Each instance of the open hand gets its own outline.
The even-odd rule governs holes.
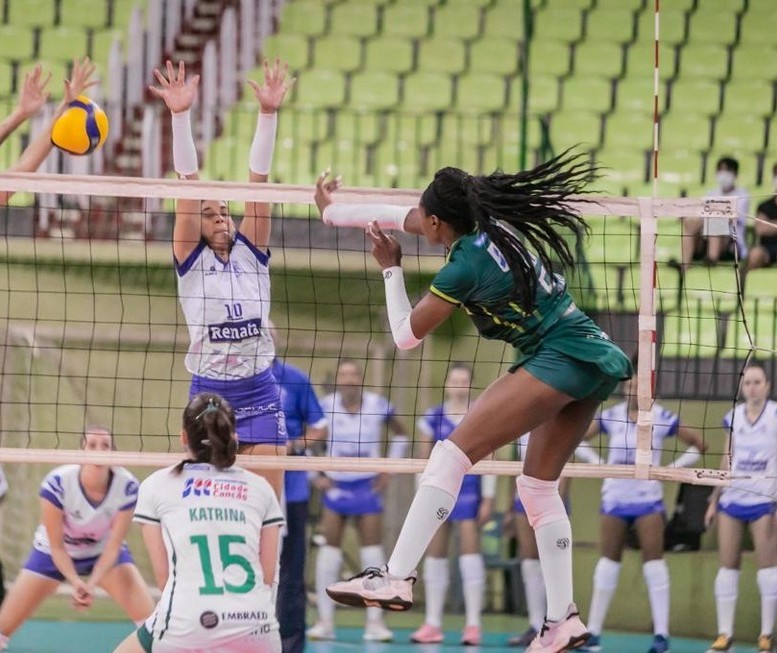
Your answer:
[[[25,74],[17,106],[18,111],[20,112],[25,120],[36,114],[46,102],[50,95],[46,88],[52,76],[51,72],[44,76],[42,66],[38,64],[34,66],[33,70]]]
[[[95,86],[98,82],[92,78],[96,70],[96,66],[87,56],[82,59],[74,59],[71,72],[70,79],[64,81],[64,87],[65,91],[64,100],[67,105],[75,100],[89,88]]]
[[[265,59],[263,63],[264,75],[263,85],[253,80],[247,80],[247,84],[251,87],[260,105],[262,113],[275,113],[283,103],[285,96],[295,82],[294,78],[287,80],[288,68],[288,63],[282,63],[278,56],[272,65]]]
[[[179,61],[177,72],[169,59],[166,63],[167,77],[158,69],[153,70],[160,87],[149,86],[150,93],[163,100],[172,113],[180,113],[189,110],[196,100],[200,75],[195,75],[186,80],[185,62]]]
[[[714,523],[717,511],[717,502],[711,502],[708,507],[705,513],[704,522],[705,529],[709,529]]]
[[[319,176],[316,182],[316,189],[314,197],[316,205],[322,215],[325,208],[332,203],[332,199],[331,194],[340,188],[341,184],[341,177],[338,176],[333,179],[329,179],[330,172],[328,168]]]
[[[371,252],[376,261],[382,269],[401,265],[402,250],[399,242],[392,236],[388,235],[383,232],[375,219],[367,225],[366,232],[368,237],[372,242],[372,248]]]

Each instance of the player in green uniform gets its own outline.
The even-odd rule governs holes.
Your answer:
[[[369,569],[352,580],[329,587],[333,599],[352,605],[378,605],[387,609],[402,610],[410,608],[416,567],[432,536],[451,511],[464,476],[475,463],[525,432],[533,433],[516,487],[536,536],[547,593],[547,613],[544,627],[527,650],[531,653],[558,653],[580,647],[588,635],[572,600],[571,527],[557,488],[559,476],[584,434],[599,405],[632,370],[630,361],[597,325],[574,305],[562,277],[552,272],[551,255],[567,267],[574,264],[571,249],[560,233],[565,229],[580,237],[587,226],[569,202],[595,175],[595,168],[584,156],[566,153],[531,170],[509,175],[499,171],[487,176],[472,176],[456,168],[442,168],[424,192],[417,208],[331,204],[331,194],[339,185],[339,180],[328,181],[326,173],[318,180],[316,199],[325,222],[338,226],[365,226],[373,244],[372,253],[383,271],[388,315],[395,343],[401,350],[415,347],[460,307],[465,309],[482,336],[511,343],[518,352],[517,364],[484,391],[450,437],[435,446],[386,569]],[[400,229],[425,236],[430,244],[443,244],[448,250],[447,261],[435,277],[428,293],[412,308],[404,286],[400,244],[381,227]]]

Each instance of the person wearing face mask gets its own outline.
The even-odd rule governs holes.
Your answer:
[[[757,243],[748,254],[747,263],[747,269],[750,270],[762,267],[768,267],[777,262],[777,162],[772,169],[775,195],[758,205],[756,214],[757,218],[754,226],[757,239]]]
[[[708,193],[707,197],[737,197],[737,222],[731,224],[729,236],[707,235],[703,217],[693,217],[683,218],[682,259],[683,270],[687,269],[694,261],[703,261],[709,265],[715,265],[720,261],[743,260],[747,259],[747,246],[744,238],[747,216],[749,212],[749,195],[746,190],[736,184],[739,167],[738,161],[731,157],[722,157],[716,164],[716,177],[717,187]]]

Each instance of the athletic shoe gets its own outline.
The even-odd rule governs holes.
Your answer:
[[[580,648],[588,639],[589,633],[579,617],[579,613],[575,604],[571,603],[564,618],[558,621],[550,621],[546,620],[540,632],[527,649],[526,653],[560,653]]]
[[[364,641],[373,642],[389,642],[393,641],[394,636],[392,631],[387,628],[382,622],[376,622],[370,623],[368,622],[365,627],[363,638]]]
[[[662,635],[655,635],[651,646],[647,653],[668,653],[670,649],[669,648],[669,639]]]
[[[724,634],[719,634],[711,646],[707,651],[707,653],[714,653],[729,652],[733,651],[733,638]]]
[[[583,652],[587,652],[594,653],[601,651],[601,639],[600,635],[590,634],[586,640],[583,644],[578,650]]]
[[[530,645],[537,635],[537,630],[531,626],[522,634],[508,639],[508,647],[520,647],[524,648]]]
[[[387,568],[369,567],[359,574],[346,581],[334,583],[326,588],[327,594],[335,601],[342,604],[357,607],[379,607],[385,610],[402,611],[408,610],[413,604],[412,589],[416,579],[415,571],[408,578],[402,579],[388,575]]]
[[[481,630],[479,626],[466,626],[464,630],[460,641],[462,645],[469,646],[479,646],[481,642]]]
[[[444,639],[443,631],[439,627],[430,625],[425,623],[410,635],[410,641],[414,643],[425,644],[429,644],[442,643]]]
[[[758,643],[758,653],[774,653],[775,649],[775,644],[774,639],[772,635],[765,635],[763,634],[759,636]]]
[[[307,631],[307,637],[312,640],[321,641],[330,641],[335,639],[335,633],[332,625],[321,622],[317,622],[314,626],[310,627]]]

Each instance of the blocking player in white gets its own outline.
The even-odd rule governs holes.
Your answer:
[[[653,623],[654,638],[648,653],[666,653],[669,649],[669,624],[670,584],[669,571],[663,556],[664,544],[665,510],[663,500],[663,487],[660,481],[607,478],[602,485],[601,526],[602,556],[595,567],[592,598],[588,625],[591,635],[580,651],[601,651],[601,633],[608,609],[615,592],[620,571],[622,554],[630,525],[635,527],[643,559],[643,575],[647,586]],[[637,445],[637,419],[638,411],[635,378],[623,382],[623,393],[628,399],[605,410],[593,421],[586,434],[587,439],[601,433],[608,437],[608,464],[635,464]],[[689,446],[671,465],[679,467],[692,465],[706,448],[700,434],[694,429],[682,425],[678,416],[656,403],[653,407],[652,465],[660,465],[665,439],[674,436]]]
[[[271,206],[265,202],[246,202],[244,217],[237,229],[225,200],[177,200],[173,237],[173,252],[178,281],[178,296],[189,329],[190,343],[184,365],[192,375],[189,397],[205,391],[226,397],[235,411],[240,452],[244,454],[281,455],[286,451],[287,438],[279,387],[271,369],[275,353],[268,325],[270,306],[269,244],[271,228]],[[166,76],[155,70],[159,86],[149,88],[171,110],[174,168],[180,179],[198,179],[198,160],[190,122],[190,111],[197,96],[199,75],[187,79],[184,63],[180,61],[177,72],[168,60]],[[259,105],[257,125],[248,160],[249,182],[266,182],[270,171],[277,125],[277,113],[290,86],[286,76],[287,68],[278,59],[272,64],[264,63],[264,83],[249,82]],[[262,471],[280,498],[283,484],[283,470]]]
[[[730,486],[714,489],[704,522],[709,526],[717,519],[720,568],[716,577],[714,589],[717,609],[718,636],[708,650],[712,652],[730,651],[733,647],[733,629],[741,561],[742,538],[745,527],[749,527],[754,546],[757,568],[757,582],[761,597],[761,628],[758,644],[758,652],[774,652],[775,644],[772,634],[777,608],[777,530],[774,519],[777,496],[777,402],[769,399],[771,386],[764,367],[760,363],[751,362],[744,371],[741,384],[741,393],[744,400],[725,416],[723,425],[728,434],[726,450],[732,455],[723,457],[723,469],[730,469],[735,476]],[[755,475],[763,478],[736,478],[737,474],[743,476]]]
[[[181,441],[189,457],[177,465],[154,472],[142,483],[135,512],[162,595],[151,616],[116,649],[117,653],[281,653],[281,644],[272,591],[278,556],[280,531],[284,519],[274,491],[265,479],[235,465],[237,449],[234,412],[226,400],[212,393],[201,393],[191,399],[184,411]]]
[[[327,640],[334,639],[334,622],[335,604],[325,591],[328,585],[338,580],[343,561],[341,543],[346,522],[350,517],[355,519],[361,545],[360,554],[362,566],[378,568],[385,564],[385,554],[382,544],[383,494],[388,485],[389,475],[370,472],[326,472],[315,479],[314,484],[323,494],[323,506],[319,530],[325,541],[318,549],[316,561],[316,585],[318,622],[307,631],[310,639]],[[327,455],[335,457],[380,457],[383,453],[387,429],[395,434],[388,452],[390,457],[402,457],[407,445],[406,431],[394,413],[394,409],[386,398],[376,393],[364,390],[364,371],[355,360],[342,359],[337,368],[336,391],[322,399],[321,405],[327,420],[328,436]],[[364,636],[365,641],[390,641],[394,635],[385,625],[380,608],[368,608]]]
[[[72,585],[72,605],[77,611],[91,608],[97,586],[106,591],[136,624],[148,616],[153,608],[153,601],[124,541],[130,525],[138,493],[138,481],[130,472],[121,467],[85,464],[60,466],[49,472],[42,482],[40,491],[41,523],[35,534],[32,551],[15,581],[0,610],[0,649],[6,647],[10,637],[36,609],[44,599],[54,593],[65,579]],[[85,451],[111,451],[113,447],[112,435],[107,429],[89,426],[82,437],[81,446]]]

